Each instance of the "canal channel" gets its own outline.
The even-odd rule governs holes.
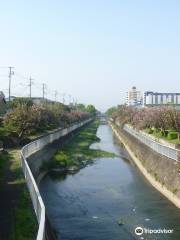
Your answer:
[[[155,189],[150,184],[142,175],[133,163],[125,149],[121,146],[117,140],[113,135],[111,128],[107,125],[100,125],[97,132],[97,136],[102,140],[98,143],[94,143],[91,147],[116,153],[117,157],[111,158],[101,158],[95,159],[93,164],[88,165],[76,173],[72,174],[55,176],[51,173],[47,174],[40,183],[40,189],[47,211],[51,224],[56,231],[59,240],[123,240],[140,239],[157,240],[161,239],[180,240],[180,210],[177,208]],[[144,234],[137,236],[134,231],[136,227],[140,227],[148,229],[168,229],[173,230],[173,233],[163,234]]]

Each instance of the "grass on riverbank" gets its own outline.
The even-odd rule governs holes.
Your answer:
[[[4,175],[4,170],[7,164],[10,159],[10,157],[8,153],[6,152],[2,152],[4,153],[0,153],[0,184],[3,179]]]
[[[34,239],[36,234],[37,234],[38,228],[36,217],[34,211],[33,213],[33,208],[29,194],[28,189],[24,186],[21,192],[20,196],[20,200],[18,206],[15,211],[15,223],[13,235],[14,235],[12,239],[17,240],[29,240]]]
[[[12,149],[14,150],[9,151],[9,154],[11,159],[11,163],[9,168],[12,173],[13,175],[14,173],[14,178],[12,182],[10,182],[10,184],[17,188],[18,194],[18,196],[17,203],[14,210],[14,217],[13,221],[14,221],[11,238],[13,240],[29,240],[34,239],[36,235],[38,230],[38,226],[31,200],[30,195],[25,182],[22,170],[20,157],[20,153],[19,149],[17,150]]]
[[[2,141],[7,149],[0,154],[0,193],[1,197],[0,204],[2,200],[3,210],[1,212],[1,216],[4,220],[0,222],[0,240],[1,238],[1,233],[7,235],[9,240],[26,240],[35,239],[38,229],[38,225],[31,201],[30,195],[25,182],[24,177],[22,170],[20,156],[20,143],[16,133],[11,132],[0,122],[0,144]],[[53,126],[48,126],[48,127],[35,132],[30,135],[26,136],[25,142],[31,141],[35,138],[53,129]]]
[[[146,133],[151,135],[159,139],[161,139],[173,144],[180,144],[180,139],[178,139],[178,135],[179,134],[175,134],[177,135],[177,137],[171,139],[171,137],[169,136],[172,132],[175,133],[177,132],[173,131],[173,130],[168,132],[170,133],[166,135],[166,136],[162,134],[161,130],[157,129],[153,129],[155,130],[148,128],[147,128],[143,130],[145,131],[143,132],[147,132]]]
[[[66,143],[62,147],[54,156],[51,162],[50,163],[50,168],[61,168],[76,167],[78,168],[86,164],[86,162],[95,158],[106,157],[115,157],[115,154],[113,153],[108,152],[100,150],[91,149],[89,148],[91,144],[95,142],[99,142],[100,140],[96,135],[97,129],[99,125],[99,121],[95,121],[90,124],[90,125],[85,127],[82,129],[77,133]]]
[[[38,225],[36,221],[36,217],[33,209],[30,197],[29,192],[26,186],[21,166],[20,157],[20,149],[12,149],[0,154],[0,196],[1,194],[0,204],[2,200],[3,209],[1,211],[1,217],[5,220],[0,223],[0,229],[4,230],[5,232],[9,231],[9,238],[7,239],[14,240],[27,240],[34,239],[36,235],[38,229]],[[13,204],[11,203],[13,198]],[[7,226],[7,222],[9,223]]]

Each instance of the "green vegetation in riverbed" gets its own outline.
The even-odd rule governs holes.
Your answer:
[[[95,121],[92,123],[87,127],[85,127],[73,136],[70,141],[67,142],[54,156],[51,162],[50,163],[50,167],[53,168],[66,168],[71,167],[73,166],[78,168],[82,165],[83,165],[89,160],[91,160],[95,158],[106,157],[115,157],[115,154],[113,153],[108,152],[99,150],[91,149],[89,148],[91,144],[95,142],[99,142],[100,140],[96,135],[97,129],[99,125],[99,121]]]
[[[125,222],[123,218],[120,218],[120,220],[119,218],[117,222],[119,226],[121,226],[125,224]]]

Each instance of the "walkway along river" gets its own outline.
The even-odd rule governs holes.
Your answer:
[[[180,240],[180,209],[177,208],[155,189],[150,185],[135,166],[125,150],[119,144],[113,136],[111,128],[107,125],[100,125],[98,129],[97,134],[101,141],[92,145],[91,147],[116,153],[119,157],[111,158],[105,158],[95,159],[94,164],[89,165],[75,174],[71,175],[61,176],[59,178],[55,177],[51,174],[45,176],[40,185],[40,190],[51,222],[58,234],[58,239],[65,240],[119,240],[146,239],[159,240],[163,239]],[[144,234],[140,236],[135,235],[134,230],[137,226],[150,229],[173,229],[173,234]]]

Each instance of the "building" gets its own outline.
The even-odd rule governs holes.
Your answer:
[[[14,96],[10,96],[10,102],[14,100],[15,99],[17,98]],[[8,104],[9,101],[9,97],[6,97],[5,99]]]
[[[49,104],[53,104],[60,103],[60,102],[45,98],[41,97],[30,97],[32,98],[28,97],[19,97],[11,96],[10,98],[10,102],[13,102],[15,100],[19,100],[17,99],[22,100],[31,100],[33,104],[40,106],[41,106],[46,103],[47,105],[47,103]],[[6,98],[6,102],[8,103],[9,102],[9,98]]]
[[[1,91],[0,92],[0,115],[4,114],[6,111],[6,102],[4,93]]]
[[[126,105],[131,106],[141,106],[142,104],[142,95],[140,91],[137,91],[136,87],[132,87],[132,89],[127,92],[126,101]]]
[[[43,104],[48,102],[48,104],[50,100],[40,97],[32,97],[31,99],[33,103],[33,104],[38,105],[43,105]]]
[[[143,106],[154,106],[169,105],[180,106],[180,93],[162,93],[158,92],[146,91],[143,96]]]

